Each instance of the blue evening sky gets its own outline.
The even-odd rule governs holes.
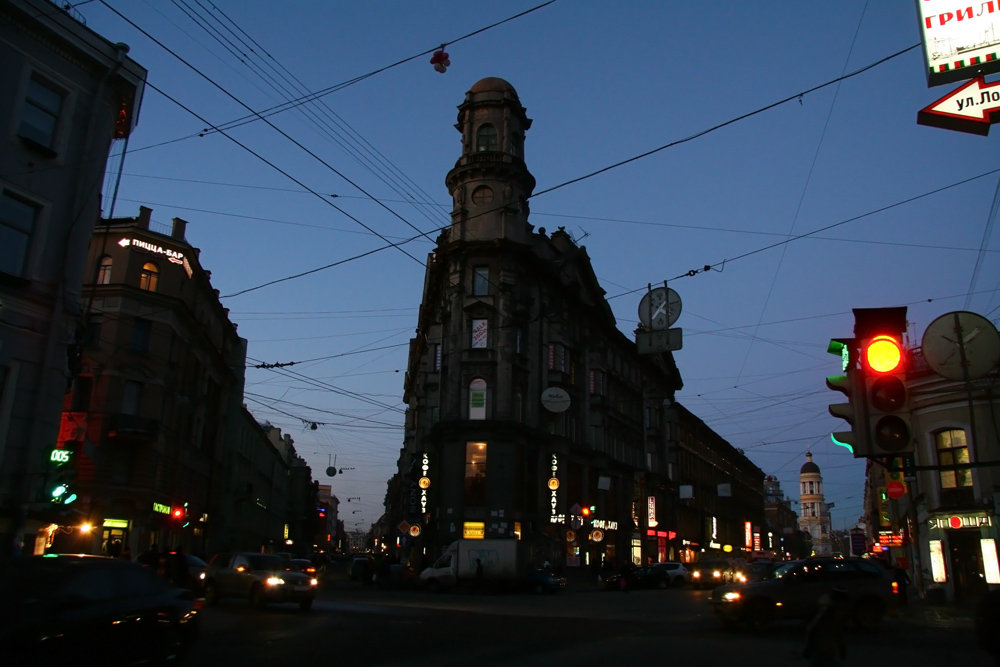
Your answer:
[[[810,449],[823,474],[837,529],[854,524],[862,510],[864,461],[831,444],[827,434],[845,426],[826,412],[841,396],[825,388],[824,377],[839,373],[838,359],[825,353],[830,338],[853,335],[852,308],[907,305],[913,345],[938,315],[966,308],[995,319],[1000,269],[990,216],[1000,177],[998,139],[916,125],[916,113],[953,87],[927,88],[914,0],[628,2],[558,1],[463,40],[459,38],[542,4],[541,0],[490,3],[284,0],[91,0],[77,5],[88,26],[111,41],[130,44],[130,56],[149,69],[149,84],[113,207],[116,216],[134,216],[141,204],[152,208],[154,223],[188,220],[187,235],[249,346],[250,363],[300,362],[281,369],[248,369],[246,399],[252,414],[289,432],[317,478],[333,485],[347,530],[365,528],[378,517],[403,439],[403,375],[422,291],[425,260],[438,229],[449,224],[450,197],[443,180],[461,152],[455,109],[477,79],[498,75],[514,85],[533,122],[524,153],[540,192],[624,160],[690,138],[628,164],[531,199],[531,222],[550,231],[563,227],[586,248],[623,332],[632,337],[642,290],[666,280],[683,298],[684,348],[674,354],[685,383],[678,399],[797,497],[798,471]],[[330,91],[317,101],[226,131],[196,135],[249,114],[315,91]],[[388,68],[446,42],[452,65],[444,75],[432,70],[428,53]],[[884,60],[865,72],[798,97],[802,93]],[[260,285],[329,265],[323,270],[247,292]],[[333,458],[344,472],[329,480],[323,473]],[[105,186],[105,215],[111,208],[113,181]]]

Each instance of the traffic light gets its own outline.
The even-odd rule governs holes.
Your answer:
[[[910,424],[907,379],[907,352],[903,344],[900,332],[887,331],[863,340],[861,344],[861,362],[865,375],[865,391],[870,441],[870,457],[893,457],[914,451],[914,446]]]
[[[62,505],[68,505],[72,503],[77,499],[77,495],[73,490],[73,485],[76,475],[76,471],[70,468],[61,468],[56,473],[55,478],[50,487],[50,499],[53,504]]]
[[[832,339],[828,347],[828,352],[842,358],[842,368],[846,374],[826,377],[827,388],[841,392],[847,396],[848,403],[829,404],[828,409],[832,416],[844,419],[851,426],[851,430],[830,433],[833,443],[846,448],[856,457],[863,457],[865,452],[869,449],[868,440],[867,422],[865,410],[863,374],[859,370],[857,360],[857,340],[853,339]]]

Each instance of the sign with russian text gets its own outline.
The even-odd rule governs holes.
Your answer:
[[[933,517],[928,520],[928,527],[931,529],[947,529],[976,528],[984,526],[992,526],[993,522],[990,516],[984,514],[982,515],[965,515],[937,516]]]
[[[918,0],[917,4],[927,77],[929,87],[968,79],[978,76],[1000,71],[1000,0]]]
[[[184,260],[183,253],[169,249],[165,249],[161,246],[143,241],[139,239],[129,238],[122,238],[117,244],[124,248],[129,247],[141,250],[148,253],[165,256],[171,263],[183,264]]]
[[[918,112],[917,122],[922,125],[965,132],[982,136],[988,135],[991,125],[1000,122],[1000,82],[987,83],[981,75]]]

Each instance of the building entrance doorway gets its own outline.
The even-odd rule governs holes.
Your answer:
[[[954,579],[955,601],[974,603],[979,601],[988,588],[985,578],[985,572],[982,561],[981,541],[980,530],[956,530],[948,531],[948,539],[950,563]]]

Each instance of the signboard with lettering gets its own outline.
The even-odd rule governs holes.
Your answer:
[[[929,87],[970,79],[977,76],[1000,71],[1000,2],[996,0],[983,0],[965,3],[952,0],[921,0],[917,5],[927,78]]]

